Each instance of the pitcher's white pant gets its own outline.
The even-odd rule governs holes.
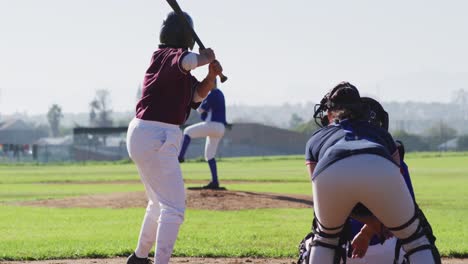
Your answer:
[[[415,215],[415,205],[397,165],[380,156],[368,154],[363,154],[349,157],[336,162],[319,174],[313,181],[313,197],[315,214],[319,222],[326,228],[335,230],[321,230],[329,234],[335,234],[341,231],[339,227],[343,225],[350,214],[354,206],[359,202],[363,203],[384,225],[390,228],[400,226],[408,222]],[[329,264],[333,263],[334,250],[316,245],[311,251],[310,264]],[[429,249],[410,255],[410,263],[415,264],[430,264],[435,262]],[[398,238],[407,238],[415,232],[419,224],[418,219],[407,227],[393,233]],[[430,244],[425,236],[421,238],[403,246],[405,251],[424,245]],[[316,239],[324,243],[338,245],[338,239],[323,237],[317,234]]]
[[[185,204],[185,190],[180,167],[177,157],[179,151],[182,134],[178,126],[154,121],[147,121],[134,118],[130,123],[127,135],[127,147],[130,157],[136,164],[149,201],[141,229],[136,252],[137,257],[147,257],[156,240],[155,262],[159,264],[168,264],[171,256],[180,226],[184,220]]]
[[[369,247],[364,257],[362,258],[347,258],[347,264],[377,264],[381,263],[386,264],[384,263],[392,264],[394,260],[396,242],[397,240],[394,236],[393,238],[388,239],[382,244],[378,244],[370,246]],[[403,263],[402,262],[404,258],[404,253],[402,249],[400,252],[399,263]]]
[[[214,122],[208,121],[210,122],[203,122],[192,125],[188,127],[184,130],[184,134],[188,135],[191,138],[199,138],[206,137],[205,150],[205,160],[210,160],[214,158],[216,154],[218,146],[225,132],[225,128],[224,124],[218,122]]]

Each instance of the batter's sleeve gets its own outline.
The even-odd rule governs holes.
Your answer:
[[[186,52],[188,53],[184,56],[182,58],[180,61],[180,66],[187,72],[197,68],[198,64],[198,58],[196,54],[191,52]]]
[[[196,68],[196,65],[194,64],[198,64],[198,60],[197,55],[193,53],[188,51],[187,51],[182,52],[182,53],[177,60],[177,65],[180,71],[184,74],[189,74],[191,70]]]

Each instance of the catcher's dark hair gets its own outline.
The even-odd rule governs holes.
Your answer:
[[[364,114],[363,107],[359,91],[355,86],[348,82],[341,82],[328,92],[322,99],[319,104],[316,105],[314,111],[314,119],[317,125],[322,127],[328,125],[328,119],[325,113],[329,111],[333,111],[335,113],[335,117],[339,120],[346,119],[361,119]]]
[[[384,109],[382,105],[376,100],[372,98],[368,97],[362,97],[361,100],[367,112],[366,114],[367,116],[367,120],[372,124],[382,128],[388,131],[389,125],[389,118],[388,114]]]
[[[167,16],[163,23],[161,27],[159,38],[161,43],[160,47],[183,48],[188,49],[192,49],[195,43],[190,30],[185,25],[177,15],[175,12],[170,12]],[[188,13],[184,12],[185,15],[191,26],[193,27],[193,21]]]

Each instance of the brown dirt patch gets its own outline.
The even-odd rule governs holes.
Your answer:
[[[260,258],[262,259],[254,258],[172,258],[170,262],[172,264],[184,264],[188,263],[193,264],[244,264],[242,263],[251,264],[291,264],[296,263],[294,259],[272,259]],[[111,259],[84,259],[62,260],[33,261],[0,261],[1,264],[22,264],[26,263],[41,264],[120,264],[125,263],[125,258],[113,258]],[[468,264],[468,259],[449,259],[445,258],[442,262],[444,264]]]
[[[194,209],[219,210],[233,210],[248,209],[271,208],[312,208],[312,197],[305,195],[275,194],[221,190],[187,190],[187,207]],[[31,201],[16,203],[16,205],[37,206],[64,208],[76,207],[87,208],[125,208],[138,207],[142,208],[146,206],[147,200],[144,192],[131,192],[127,193],[120,193],[89,195],[59,199],[55,199]]]
[[[74,184],[81,184],[85,185],[90,184],[117,184],[115,185],[124,184],[141,184],[141,180],[137,179],[133,180],[109,180],[87,181],[52,181],[42,182],[42,184],[67,184],[65,183]],[[223,179],[222,184],[239,184],[244,183],[242,184],[256,183],[263,182],[265,181],[239,180],[224,180]],[[206,180],[184,179],[184,182],[188,184],[206,184],[208,180]]]

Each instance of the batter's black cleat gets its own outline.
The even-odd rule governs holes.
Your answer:
[[[180,157],[178,157],[179,164],[180,163],[182,163],[186,160],[184,158]]]
[[[129,264],[151,264],[154,262],[151,259],[147,258],[141,258],[137,257],[135,253],[132,253],[128,258],[126,263]]]

